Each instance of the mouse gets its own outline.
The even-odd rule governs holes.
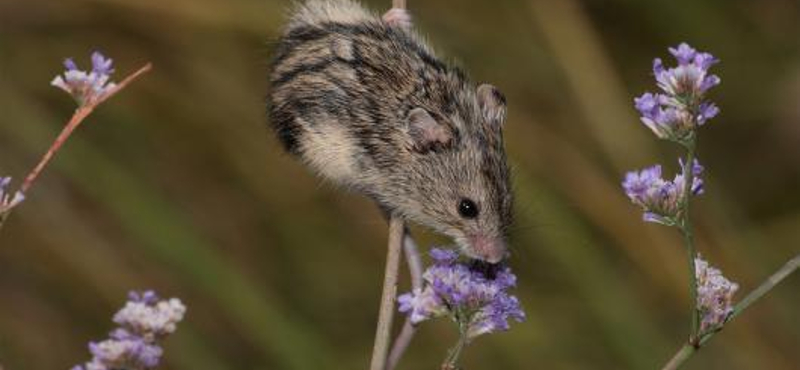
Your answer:
[[[507,111],[506,99],[499,89],[489,83],[474,84],[460,67],[442,59],[413,27],[409,13],[404,9],[393,8],[381,16],[350,0],[307,0],[291,9],[289,21],[276,42],[269,74],[268,115],[272,128],[285,150],[325,180],[373,199],[384,212],[396,215],[450,237],[465,256],[490,263],[499,263],[508,257],[507,238],[512,219],[513,198],[502,133]]]

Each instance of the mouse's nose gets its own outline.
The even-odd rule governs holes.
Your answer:
[[[473,252],[476,257],[493,264],[498,263],[507,257],[508,254],[505,242],[503,240],[495,238],[489,238],[482,236],[475,236],[471,238]]]

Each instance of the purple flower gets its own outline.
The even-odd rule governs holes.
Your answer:
[[[692,125],[691,115],[684,110],[674,107],[669,96],[662,94],[653,94],[648,92],[639,97],[634,99],[635,106],[641,115],[641,121],[656,134],[657,138],[668,139],[675,137],[680,133],[684,133],[691,129]]]
[[[412,324],[416,324],[425,320],[445,315],[448,311],[444,303],[434,291],[429,286],[424,289],[416,289],[411,293],[404,294],[398,297],[399,311],[408,314]]]
[[[161,337],[165,336],[174,332],[178,323],[182,320],[186,310],[185,306],[179,300],[175,298],[159,301],[155,293],[151,291],[146,291],[142,293],[137,293],[133,292],[129,295],[130,299],[123,308],[114,315],[113,321],[129,331],[144,337],[148,336]]]
[[[411,322],[417,324],[425,320],[450,314],[461,325],[468,328],[467,333],[469,339],[485,333],[508,330],[508,320],[513,319],[520,322],[524,320],[525,316],[516,297],[508,295],[507,290],[516,285],[516,278],[508,267],[497,272],[495,279],[488,279],[480,272],[470,270],[466,264],[458,262],[458,253],[452,250],[434,249],[430,253],[435,263],[424,272],[423,277],[425,283],[424,287],[398,297],[399,310],[409,315]]]
[[[622,185],[629,198],[635,202],[641,202],[653,188],[661,188],[666,184],[662,178],[662,169],[660,165],[656,165],[639,171],[635,171],[627,173]]]
[[[701,176],[704,170],[704,168],[697,159],[694,159],[692,167],[692,173],[693,181],[692,185],[691,190],[692,195],[698,195],[703,194],[704,190],[703,186],[704,184],[703,180]],[[685,171],[685,164],[682,158],[679,158],[679,164],[682,172],[676,178],[674,182],[677,186],[680,186],[682,190],[685,184],[684,182],[682,173]]]
[[[672,181],[668,181],[662,178],[662,169],[659,164],[639,171],[628,172],[622,184],[623,189],[631,201],[644,209],[643,220],[649,222],[653,222],[671,226],[676,224],[680,215],[684,198],[684,181],[682,173],[676,175]],[[700,177],[704,169],[696,159],[693,164],[693,182],[691,190],[692,195],[703,194],[703,181]],[[682,160],[678,160],[682,170],[684,165]]]
[[[130,302],[141,303],[149,306],[153,306],[158,302],[159,298],[155,292],[151,290],[141,292],[133,291],[129,292],[128,298]]]
[[[653,63],[653,71],[658,86],[663,92],[655,94],[648,92],[633,100],[636,108],[640,113],[642,122],[655,133],[657,137],[681,142],[690,135],[693,130],[718,114],[719,110],[714,104],[703,100],[707,91],[721,82],[719,77],[709,73],[710,67],[720,61],[708,53],[699,52],[687,44],[683,43],[674,48],[669,48],[670,53],[674,56],[678,64],[675,68],[666,68],[661,59],[656,58]]]
[[[92,66],[92,70],[88,72],[80,70],[71,58],[65,59],[64,64],[66,70],[62,76],[57,76],[52,80],[51,85],[58,87],[70,94],[82,106],[96,103],[106,98],[116,88],[116,84],[109,82],[110,76],[114,71],[112,67],[112,59],[106,58],[99,52],[95,51],[91,56]]]
[[[697,308],[700,312],[701,321],[700,326],[700,333],[706,333],[721,328],[725,323],[733,311],[732,303],[733,297],[739,287],[736,283],[732,282],[724,277],[719,269],[711,267],[708,262],[699,257],[695,258],[695,271],[697,282]]]
[[[431,257],[437,265],[450,265],[455,262],[458,258],[458,254],[455,250],[451,250],[436,248],[432,248],[429,253]]]
[[[11,182],[11,177],[0,177],[0,216],[7,213],[13,208],[23,201],[26,198],[22,192],[18,191],[12,194],[7,189]]]
[[[73,71],[77,70],[77,66],[72,58],[68,58],[64,60],[64,65],[68,72],[69,71]]]
[[[506,290],[506,289],[515,287],[517,278],[511,271],[509,267],[506,267],[498,272],[497,272],[496,276],[494,280],[494,284],[498,286],[502,290]]]
[[[526,317],[524,312],[521,307],[517,298],[500,292],[486,307],[477,313],[468,332],[468,337],[473,338],[483,334],[499,331],[507,331],[510,327],[508,320],[513,319],[519,322],[524,321]]]
[[[120,369],[141,370],[152,369],[157,366],[163,353],[158,341],[175,331],[177,323],[182,320],[186,310],[185,306],[177,299],[160,300],[153,291],[129,292],[129,300],[124,308],[117,312],[113,320],[121,326],[109,333],[109,338],[100,342],[91,342],[88,347],[93,358],[83,365],[77,365],[71,370],[103,370]]]
[[[700,96],[711,87],[719,84],[720,80],[718,76],[708,74],[708,69],[719,61],[709,53],[698,52],[686,43],[682,43],[676,48],[669,48],[670,53],[675,57],[678,63],[677,67],[668,69],[664,67],[662,62],[659,58],[654,61],[654,74],[660,88],[669,95],[677,97],[689,97]]]
[[[697,53],[695,49],[690,46],[686,43],[682,43],[675,48],[668,48],[669,52],[674,56],[680,65],[684,65],[688,64],[693,61]]]
[[[93,66],[92,72],[98,75],[109,75],[114,72],[112,66],[113,60],[109,58],[105,58],[99,51],[94,51],[91,57],[92,66]]]
[[[705,102],[700,104],[698,111],[698,114],[696,118],[698,125],[702,125],[708,120],[716,116],[719,112],[719,108],[714,104],[709,102]]]
[[[93,362],[104,365],[108,369],[124,368],[127,369],[150,369],[157,366],[163,352],[162,348],[156,345],[149,344],[142,339],[136,337],[125,339],[109,339],[96,343],[93,342],[89,344],[89,348],[90,352],[93,356]]]

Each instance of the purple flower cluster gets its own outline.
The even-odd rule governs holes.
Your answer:
[[[51,85],[58,87],[70,94],[81,106],[92,104],[102,100],[116,88],[116,83],[109,82],[110,76],[114,71],[112,67],[112,59],[104,57],[100,52],[95,51],[91,56],[92,70],[88,72],[79,69],[73,60],[69,58],[64,61],[64,65],[66,69],[63,76],[57,76],[52,80]]]
[[[109,334],[109,339],[99,342],[90,342],[89,349],[93,358],[84,365],[77,365],[71,370],[108,370],[115,369],[138,370],[153,369],[158,365],[163,351],[157,342],[175,331],[177,323],[182,320],[187,308],[177,299],[162,300],[152,291],[129,293],[129,300],[123,308],[115,314],[113,321],[120,326]]]
[[[458,262],[458,255],[456,251],[433,248],[430,254],[435,263],[422,274],[425,282],[424,287],[398,297],[399,310],[409,315],[411,322],[415,324],[431,318],[451,315],[465,331],[469,340],[482,334],[507,330],[509,326],[508,320],[512,319],[521,322],[526,318],[517,298],[508,294],[507,290],[516,285],[516,277],[507,267],[498,272],[494,279],[488,279],[483,273],[471,270],[466,264]]]
[[[0,177],[0,216],[8,212],[13,208],[23,201],[25,197],[23,193],[18,191],[12,195],[7,189],[11,182],[11,177]]]
[[[639,97],[634,99],[636,109],[640,112],[642,122],[656,134],[659,138],[682,142],[692,133],[694,128],[702,125],[719,113],[718,107],[712,103],[704,100],[704,96],[707,91],[721,82],[719,77],[709,73],[709,68],[720,61],[709,53],[699,52],[684,42],[677,47],[668,49],[677,61],[678,66],[673,68],[665,68],[661,59],[655,58],[653,65],[653,70],[658,86],[663,93],[652,93],[648,92]]]
[[[658,223],[670,226],[676,225],[679,218],[685,196],[685,182],[682,172],[676,175],[672,181],[668,181],[662,178],[662,169],[659,164],[639,171],[628,172],[622,184],[626,194],[632,202],[642,207],[645,211],[643,217],[645,221]],[[691,191],[692,195],[698,195],[703,193],[703,180],[699,177],[703,173],[703,168],[696,159],[692,165],[693,177]],[[683,161],[679,160],[680,168],[684,169]]]
[[[707,333],[722,327],[733,312],[732,303],[733,296],[739,288],[738,284],[730,281],[723,276],[720,270],[712,267],[703,259],[699,257],[695,259],[695,265],[697,284],[697,308],[700,312],[700,333]]]

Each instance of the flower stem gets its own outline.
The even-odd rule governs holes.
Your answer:
[[[148,63],[127,77],[121,82],[110,92],[101,99],[89,104],[79,106],[74,113],[70,120],[65,126],[37,165],[26,177],[20,189],[23,193],[27,192],[41,172],[56,153],[85,118],[88,117],[97,106],[126,87],[130,83],[144,73],[148,71],[152,68],[152,64]]]
[[[458,364],[462,351],[466,347],[468,338],[466,329],[464,324],[459,325],[460,330],[460,334],[459,339],[455,346],[448,351],[448,354],[441,368],[443,370],[459,370]]]
[[[41,172],[53,157],[83,120],[91,114],[95,106],[93,104],[88,106],[79,106],[76,110],[71,118],[34,168],[28,174],[22,184],[20,190],[24,193],[28,191]]]
[[[675,370],[679,368],[682,364],[692,356],[697,349],[696,347],[686,342],[680,349],[661,370]]]
[[[404,222],[401,216],[393,214],[390,217],[388,249],[383,288],[375,339],[370,368],[372,370],[384,370],[386,366],[390,343],[390,337],[395,306],[400,256],[404,237],[405,229]]]
[[[747,308],[767,293],[788,276],[799,268],[800,268],[800,253],[787,262],[782,268],[778,270],[759,286],[734,306],[733,312],[728,320],[730,320],[741,314]]]
[[[405,230],[404,242],[403,245],[411,282],[412,291],[418,289],[422,289],[423,281],[422,275],[423,273],[422,263],[416,243],[408,230]],[[413,338],[417,328],[412,323],[410,317],[406,319],[400,333],[396,338],[390,352],[386,368],[388,370],[392,370],[396,367]]]
[[[758,287],[752,291],[738,303],[734,307],[733,311],[725,323],[729,322],[739,315],[746,309],[765,295],[788,276],[800,268],[800,253],[787,262],[786,264],[774,273]],[[716,330],[704,334],[696,340],[696,343],[686,342],[681,348],[661,370],[676,370],[712,338],[720,331]]]
[[[118,84],[109,93],[104,95],[101,99],[79,106],[75,111],[70,119],[34,168],[28,173],[20,187],[21,193],[26,193],[33,185],[35,181],[49,162],[77,128],[93,111],[97,106],[123,89],[129,84],[145,73],[152,69],[152,63],[147,63],[136,71],[129,75]],[[13,210],[13,208],[0,215],[0,229],[1,229]]]
[[[697,288],[695,259],[696,253],[693,231],[690,214],[690,200],[692,196],[692,190],[694,179],[693,163],[695,159],[696,141],[696,135],[693,134],[685,143],[687,151],[685,158],[683,171],[684,185],[680,228],[683,235],[687,252],[689,275],[689,288],[691,301],[690,304],[691,309],[690,330],[689,343],[697,344],[697,337],[699,329],[699,313],[697,309]]]

